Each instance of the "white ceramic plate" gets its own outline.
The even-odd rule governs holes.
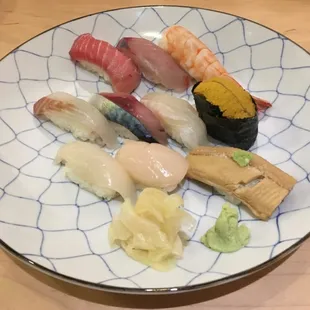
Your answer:
[[[310,208],[309,158],[310,150],[310,56],[306,51],[280,34],[248,20],[219,12],[183,7],[138,7],[99,13],[75,20],[46,31],[17,48],[0,61],[0,232],[1,244],[6,250],[43,271],[68,281],[110,291],[133,293],[165,293],[192,290],[220,284],[248,274],[291,252],[309,236]],[[113,250],[108,246],[107,233],[112,216],[118,213],[120,204],[118,200],[107,203],[86,192],[64,178],[63,170],[52,163],[58,147],[74,138],[48,122],[41,122],[32,116],[33,103],[40,98],[55,91],[64,91],[87,99],[92,92],[112,90],[94,75],[76,67],[70,60],[68,52],[74,39],[82,33],[91,32],[96,38],[107,40],[114,45],[122,36],[140,36],[150,39],[156,39],[166,27],[173,24],[180,24],[192,31],[205,42],[237,80],[254,94],[273,101],[273,105],[265,114],[261,114],[258,139],[252,150],[295,177],[299,181],[289,196],[276,211],[268,222],[257,221],[244,209],[240,207],[241,222],[246,223],[251,230],[252,238],[247,247],[233,254],[219,254],[208,249],[199,243],[200,236],[215,223],[224,200],[209,189],[187,181],[179,191],[184,197],[185,207],[198,221],[191,240],[176,268],[167,273],[157,272],[127,257],[121,249]],[[149,83],[143,81],[135,93],[138,97],[156,89]],[[189,91],[180,96],[193,102]]]

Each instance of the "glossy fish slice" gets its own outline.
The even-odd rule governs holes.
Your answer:
[[[69,52],[71,59],[80,63],[81,66],[97,74],[105,79],[105,81],[111,84],[114,91],[130,93],[138,86],[141,80],[141,75],[138,69],[131,59],[123,54],[116,48],[107,42],[105,41],[95,39],[91,34],[87,33],[79,36],[74,42]]]
[[[110,200],[118,194],[122,196],[124,200],[129,198],[132,204],[136,202],[136,190],[133,182],[126,171],[119,162],[97,145],[90,143],[77,141],[63,145],[58,151],[55,160],[55,164],[65,164],[65,169],[64,170],[66,175],[71,181],[80,185],[80,186],[88,191],[93,193],[100,197]]]
[[[148,142],[156,142],[149,131],[145,127],[138,119],[121,107],[110,100],[101,95],[94,94],[90,99],[89,103],[96,107],[106,118],[112,122],[116,123],[123,126],[129,130],[136,137],[141,140]]]
[[[168,137],[163,127],[160,122],[153,113],[133,96],[129,94],[123,93],[107,93],[103,92],[99,94],[101,95],[114,103],[129,113],[141,122],[154,139],[158,142],[165,145],[168,143]]]
[[[189,149],[192,149],[198,146],[205,145],[208,143],[206,126],[199,116],[197,110],[185,100],[168,95],[168,94],[152,92],[147,94],[141,99],[141,103],[151,110],[160,121],[162,124],[166,132],[175,140]]]
[[[75,137],[85,141],[89,140],[103,146],[106,144],[110,149],[119,146],[115,130],[111,127],[108,120],[94,107],[85,101],[64,92],[55,92],[53,94],[43,97],[34,104],[33,111],[36,116],[45,118],[52,121],[56,125],[62,129],[71,132]]]
[[[146,79],[156,84],[160,84],[169,89],[180,91],[184,91],[189,87],[191,79],[189,75],[182,69],[168,53],[151,41],[141,38],[125,37],[120,40],[117,47],[120,51],[132,59]]]
[[[110,126],[114,129],[117,135],[125,139],[133,140],[135,141],[139,141],[139,139],[129,130],[125,127],[117,123],[110,121],[109,122]]]
[[[121,163],[131,177],[139,187],[153,187],[158,189],[162,189],[168,192],[173,191],[186,175],[188,167],[188,163],[184,157],[178,153],[165,146],[155,143],[147,144],[149,143],[138,141],[140,142],[126,140],[124,145],[117,153],[115,158]]]

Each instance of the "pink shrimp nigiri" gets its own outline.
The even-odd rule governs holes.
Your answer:
[[[169,53],[179,64],[179,65],[195,79],[199,81],[207,80],[217,76],[226,76],[233,79],[219,61],[210,49],[192,33],[183,27],[178,25],[174,25],[165,30],[159,43],[159,46]],[[259,110],[263,110],[271,106],[269,102],[257,97],[253,96]],[[235,79],[234,80],[241,86]]]
[[[95,39],[92,35],[87,33],[79,36],[74,42],[69,52],[71,59],[80,63],[80,65],[89,70],[96,73],[112,85],[113,90],[117,92],[122,92],[131,93],[136,88],[137,88],[141,80],[141,73],[131,59],[122,53],[115,47],[104,41]]]

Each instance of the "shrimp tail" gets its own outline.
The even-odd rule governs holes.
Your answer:
[[[257,107],[258,111],[262,111],[267,109],[268,108],[272,106],[272,104],[268,101],[258,97],[251,95],[255,102]],[[233,77],[228,74],[224,74],[223,77],[226,77],[232,79],[241,87],[243,86],[236,80]]]
[[[261,98],[259,98],[255,96],[251,95],[255,102],[258,110],[261,111],[265,110],[272,106],[272,104],[268,101]]]

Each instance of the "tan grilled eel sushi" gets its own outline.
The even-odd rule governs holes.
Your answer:
[[[244,167],[239,166],[233,159],[234,152],[240,150],[232,147],[198,147],[190,152],[187,158],[189,166],[187,177],[191,179],[197,180],[213,187],[248,207],[256,217],[263,220],[267,220],[292,189],[296,183],[295,179],[261,157],[252,153],[252,158],[248,165]]]

